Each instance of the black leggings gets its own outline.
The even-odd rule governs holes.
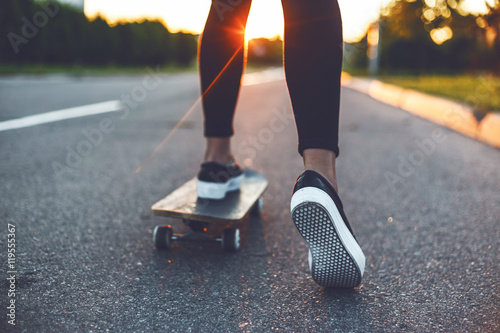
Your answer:
[[[284,39],[284,60],[287,84],[297,127],[299,142],[299,153],[302,154],[304,149],[316,148],[327,149],[339,153],[338,142],[340,91],[340,81],[343,51],[342,25],[340,11],[337,0],[282,0],[285,24]],[[204,116],[204,137],[229,137],[234,134],[233,121],[245,61],[244,46],[244,32],[252,0],[213,0],[209,15],[200,41],[199,60]]]

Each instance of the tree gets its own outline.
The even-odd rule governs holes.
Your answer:
[[[29,42],[28,36],[25,36],[22,32],[23,23],[22,18],[24,17],[29,20],[32,16],[35,10],[33,2],[29,0],[10,0],[2,2],[2,9],[0,12],[0,34],[2,37],[0,40],[0,62],[12,62],[24,56],[21,52]]]
[[[484,36],[486,48],[491,52],[491,61],[494,62],[494,68],[497,74],[500,75],[500,1],[496,0],[493,4],[487,4],[489,10],[487,14],[479,16],[477,20],[477,24],[482,28],[484,28],[485,32]]]
[[[182,65],[189,65],[195,58],[198,46],[198,42],[197,37],[191,34],[180,32],[175,35],[176,57],[176,62]]]
[[[174,62],[183,65],[190,64],[196,56],[197,50],[197,36],[190,34],[182,33],[174,34],[170,33],[163,23],[158,21],[147,21],[119,24],[112,27],[100,16],[90,20],[82,13],[72,7],[51,1],[15,0],[4,0],[3,9],[0,13],[0,35],[8,37],[0,39],[0,63],[23,64],[27,63],[48,64],[81,64],[104,65],[114,64],[125,65],[147,65],[154,66]],[[52,6],[53,11],[47,11],[48,6]]]
[[[406,68],[414,70],[433,70],[458,71],[484,69],[492,70],[494,66],[491,62],[485,53],[481,52],[484,30],[477,22],[477,17],[463,10],[460,3],[455,0],[395,0],[382,12],[382,49],[381,62],[383,68]]]
[[[282,41],[277,36],[274,40],[270,40],[266,38],[261,38],[251,39],[248,43],[248,62],[256,64],[279,65],[283,64],[282,55],[283,52],[282,47]]]

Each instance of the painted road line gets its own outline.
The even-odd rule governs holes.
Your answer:
[[[63,120],[87,116],[104,113],[120,111],[122,107],[121,101],[115,100],[104,102],[59,110],[58,110],[26,117],[0,122],[0,131],[4,131],[9,130],[29,127],[47,123],[55,122]]]

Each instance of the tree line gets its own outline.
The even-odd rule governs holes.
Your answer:
[[[416,0],[395,0],[383,11],[379,22],[380,28],[380,40],[379,51],[380,67],[384,72],[393,70],[415,72],[470,72],[485,71],[500,74],[500,6],[497,0],[493,6],[489,6],[489,10],[487,14],[476,15],[463,11],[458,0],[436,0],[432,1]],[[361,42],[350,45],[347,49],[347,62],[349,66],[356,68],[366,67],[367,57],[366,52],[369,38],[365,37]]]
[[[173,63],[183,65],[189,64],[196,58],[197,50],[198,36],[185,33],[171,33],[162,22],[146,20],[142,22],[124,23],[111,26],[101,17],[90,20],[81,12],[70,6],[53,1],[11,0],[3,0],[2,9],[0,13],[0,63],[8,64],[31,63],[41,64],[116,65],[152,65]]]
[[[16,0],[3,0],[0,16],[0,63],[13,64],[120,65],[124,66],[177,64],[184,65],[190,64],[196,59],[198,36],[185,33],[171,33],[161,21],[148,21],[110,25],[101,16],[90,20],[80,11],[54,1]],[[487,14],[473,15],[460,9],[460,0],[394,0],[383,12],[380,21],[380,46],[379,51],[380,67],[382,71],[455,72],[488,71],[500,74],[500,0],[495,0]],[[277,65],[281,63],[282,47],[280,40],[257,39],[249,42],[248,53],[248,62]],[[352,68],[367,68],[367,37],[360,42],[346,46],[345,65]]]

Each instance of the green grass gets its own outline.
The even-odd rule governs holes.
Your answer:
[[[398,86],[423,92],[432,95],[448,98],[467,105],[473,109],[478,113],[483,114],[487,112],[500,112],[500,77],[489,75],[480,75],[476,76],[468,75],[437,75],[405,76],[393,75],[389,76],[383,75],[378,78],[380,81]]]
[[[54,74],[77,75],[100,75],[104,76],[108,75],[141,75],[145,73],[148,66],[96,66],[62,65],[36,65],[32,64],[22,65],[10,65],[0,64],[0,75],[16,75],[20,74],[33,75],[47,75]],[[168,65],[161,66],[160,71],[162,73],[197,72],[198,69],[196,62],[188,66]],[[253,63],[248,63],[244,72],[249,73],[258,72],[273,67],[277,67],[281,64],[272,65]]]
[[[70,65],[33,65],[35,64],[24,65],[0,64],[0,75],[14,75],[18,74],[39,75],[59,74],[74,75],[90,75],[94,76],[119,75],[143,75],[147,70],[147,66],[104,66]],[[197,68],[196,62],[193,64],[188,66],[168,65],[160,66],[160,73],[196,72]],[[151,68],[155,69],[155,66],[148,66]]]
[[[245,68],[245,73],[254,73],[267,70],[271,68],[275,68],[280,67],[283,65],[278,63],[274,64],[261,64],[257,63],[247,62]]]

